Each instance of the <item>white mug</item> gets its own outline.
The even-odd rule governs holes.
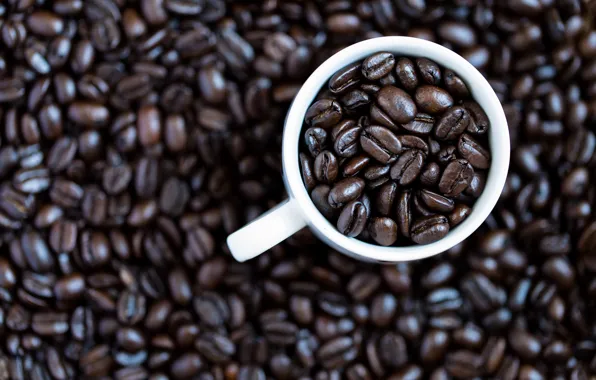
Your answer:
[[[499,100],[490,85],[480,72],[462,57],[450,50],[437,44],[417,38],[392,36],[370,39],[350,46],[335,54],[317,68],[304,84],[296,96],[286,117],[282,146],[282,161],[285,185],[289,198],[239,230],[227,237],[227,243],[234,258],[241,262],[254,258],[303,228],[307,226],[324,242],[336,250],[359,260],[386,263],[392,263],[423,259],[445,251],[461,242],[474,232],[487,218],[497,202],[506,180],[510,157],[510,145],[507,121]],[[321,89],[327,85],[329,79],[335,72],[353,62],[362,60],[375,52],[388,51],[398,56],[425,57],[455,72],[466,84],[474,99],[485,111],[490,121],[488,136],[492,155],[492,162],[488,174],[485,189],[474,205],[471,213],[463,222],[438,241],[425,245],[416,245],[400,247],[388,247],[378,246],[343,235],[315,207],[304,185],[299,164],[299,146],[305,113]]]

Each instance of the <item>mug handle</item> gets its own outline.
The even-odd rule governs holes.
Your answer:
[[[268,211],[247,225],[227,237],[227,244],[233,257],[239,262],[243,262],[251,259],[261,254],[292,235],[307,225],[306,221],[296,199],[289,198]]]

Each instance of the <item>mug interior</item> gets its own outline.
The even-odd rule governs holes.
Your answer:
[[[282,161],[284,172],[284,179],[289,195],[297,200],[309,225],[315,234],[330,246],[344,253],[362,260],[385,262],[397,262],[423,259],[445,251],[464,240],[480,226],[491,212],[498,200],[506,179],[510,155],[510,145],[508,128],[505,115],[500,102],[490,85],[477,69],[456,53],[435,43],[420,39],[408,37],[381,37],[364,41],[350,46],[335,54],[317,68],[304,84],[295,98],[287,115],[284,130],[282,148]],[[459,225],[438,241],[425,245],[415,245],[403,247],[382,247],[342,235],[318,210],[312,202],[303,182],[299,164],[299,146],[305,113],[320,90],[334,73],[347,65],[380,51],[387,51],[402,56],[423,57],[433,60],[443,67],[453,70],[466,83],[474,99],[485,111],[491,124],[488,134],[492,155],[492,160],[484,191],[477,200],[470,215]]]

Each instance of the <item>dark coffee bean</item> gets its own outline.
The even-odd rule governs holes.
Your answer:
[[[402,125],[402,127],[408,131],[419,134],[429,134],[435,126],[435,119],[430,115],[422,113],[418,113],[412,121],[408,123]],[[440,123],[437,127],[439,128]]]
[[[389,246],[393,244],[397,240],[398,234],[398,225],[393,219],[385,217],[378,217],[371,220],[369,224],[369,232],[372,238],[379,244],[383,246]]]
[[[325,368],[334,368],[343,366],[352,361],[357,355],[357,351],[352,338],[345,336],[333,339],[321,346],[316,353],[317,357]]]
[[[410,237],[410,230],[413,223],[414,222],[412,214],[411,204],[412,192],[409,190],[405,190],[398,196],[397,203],[397,220],[400,230],[401,234],[406,237]]]
[[[464,133],[460,137],[458,143],[458,151],[464,159],[465,158],[474,168],[481,169],[488,169],[490,166],[490,161],[491,159],[489,151],[483,147],[474,139],[469,135]]]
[[[438,65],[434,62],[425,58],[418,58],[414,61],[416,62],[416,66],[420,74],[422,80],[428,84],[433,85],[438,85],[441,80],[441,70]]]
[[[319,154],[323,150],[327,147],[327,132],[324,128],[315,127],[313,128],[309,128],[305,133],[305,142],[307,147],[313,158],[316,158]]]
[[[332,136],[334,139],[334,151],[341,157],[352,157],[357,154],[360,146],[359,142],[359,138],[362,128],[355,124],[353,120],[346,120],[332,129]]]
[[[435,131],[436,138],[440,140],[452,140],[458,138],[467,128],[470,122],[470,116],[466,109],[460,106],[454,106],[442,115],[437,124]]]
[[[456,98],[466,98],[470,96],[470,93],[465,82],[451,70],[447,69],[444,73],[444,81],[446,89],[450,92],[450,94]]]
[[[471,182],[474,172],[472,166],[465,160],[459,159],[450,162],[444,170],[439,183],[439,190],[444,194],[451,197],[459,195]]]
[[[385,114],[389,119],[396,123],[404,124],[410,122],[415,118],[417,111],[416,105],[410,96],[402,90],[396,87],[390,86],[385,86],[376,94],[377,98],[377,105],[380,112]]]
[[[423,184],[428,186],[432,186],[436,185],[439,181],[440,175],[441,175],[440,168],[438,164],[433,162],[429,162],[423,169],[420,175],[420,180]]]
[[[337,102],[329,99],[325,99],[314,103],[307,111],[305,118],[307,124],[312,127],[328,128],[338,123],[342,117],[342,110],[341,105]]]
[[[395,69],[397,77],[402,86],[408,91],[412,91],[418,86],[419,82],[418,75],[416,71],[416,67],[412,61],[408,58],[399,58],[396,64]]]
[[[362,71],[360,62],[356,62],[349,65],[335,73],[329,80],[329,88],[331,92],[336,93],[342,93],[351,88],[359,84],[361,80]]]
[[[326,185],[319,185],[313,189],[311,193],[311,198],[313,202],[319,211],[328,219],[332,218],[335,213],[335,209],[331,206],[328,200],[331,188]]]
[[[428,244],[441,239],[449,232],[449,225],[446,217],[436,215],[421,218],[415,221],[412,225],[410,235],[412,240],[418,244]]]
[[[343,234],[350,237],[354,237],[359,235],[364,230],[369,214],[366,206],[361,201],[352,201],[343,207],[338,219],[337,226],[338,230]],[[330,199],[332,194],[330,193]]]
[[[391,168],[390,177],[403,186],[408,185],[418,178],[423,166],[424,158],[423,153],[415,149],[411,149],[400,155],[396,163]]]
[[[344,177],[348,177],[356,175],[366,168],[372,161],[370,157],[364,154],[362,154],[357,156],[350,158],[342,165],[341,171]]]
[[[462,222],[471,214],[472,210],[470,207],[464,204],[456,204],[452,212],[448,216],[450,227],[453,228],[458,225]]]
[[[446,213],[451,212],[454,208],[454,202],[452,199],[445,197],[441,195],[425,189],[420,191],[418,196],[422,202],[429,209],[441,213]]]
[[[363,179],[351,177],[338,182],[331,188],[328,198],[329,203],[332,207],[336,208],[340,208],[345,204],[359,198],[362,193],[364,189],[365,183]]]
[[[388,182],[379,188],[376,200],[375,205],[376,210],[382,215],[387,216],[393,212],[394,208],[394,203],[398,193],[398,185],[394,182]]]
[[[396,157],[402,150],[401,144],[396,135],[392,133],[389,129],[379,126],[370,126],[363,130],[360,136],[360,144],[363,150],[375,159],[383,164],[386,164],[394,161]]]
[[[44,312],[34,313],[32,317],[31,327],[34,332],[42,336],[50,336],[61,335],[67,332],[69,328],[68,315],[64,313]]]
[[[317,180],[324,183],[330,184],[334,182],[338,175],[339,171],[339,167],[338,162],[335,156],[331,152],[327,151],[322,151],[316,158],[314,162],[313,168],[314,174]]]
[[[416,104],[421,111],[431,114],[443,113],[445,111],[453,105],[454,101],[451,95],[440,87],[424,85],[417,88],[415,94],[415,98]]]
[[[369,80],[375,80],[380,79],[384,77],[390,73],[395,65],[395,58],[392,53],[384,52],[380,52],[372,55],[365,59],[362,64],[362,73],[365,78]]]
[[[302,177],[307,189],[309,191],[317,185],[313,167],[313,160],[305,154],[301,152],[300,157],[300,162]]]
[[[482,134],[486,133],[490,125],[490,122],[487,115],[477,102],[469,101],[465,101],[462,105],[470,114],[471,118],[467,128],[467,131],[473,134]]]

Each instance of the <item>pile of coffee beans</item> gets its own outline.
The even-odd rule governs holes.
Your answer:
[[[342,234],[385,246],[433,243],[440,239],[469,216],[476,199],[484,189],[491,156],[486,134],[490,126],[489,118],[479,104],[470,99],[469,89],[457,74],[426,58],[395,57],[391,52],[379,52],[345,67],[334,74],[305,114],[304,144],[299,157],[304,183],[316,207]]]
[[[0,379],[300,380],[453,379],[587,379],[596,372],[596,135],[596,36],[594,3],[582,0],[501,1],[317,0],[4,0],[0,6]],[[512,165],[500,202],[480,230],[462,244],[430,260],[386,266],[358,262],[329,249],[305,229],[248,264],[233,261],[225,243],[226,236],[285,198],[280,167],[280,144],[285,114],[298,89],[316,66],[341,48],[366,38],[400,34],[430,39],[458,51],[487,77],[504,105],[511,133]]]

